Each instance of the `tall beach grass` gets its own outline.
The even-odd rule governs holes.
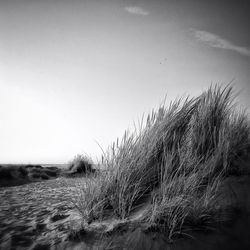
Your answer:
[[[89,223],[95,220],[102,220],[109,216],[120,219],[128,219],[140,206],[147,205],[146,213],[141,219],[141,223],[147,223],[150,229],[165,232],[170,239],[177,235],[186,233],[192,228],[209,228],[224,218],[219,216],[213,201],[221,182],[228,176],[245,174],[248,170],[238,163],[245,159],[250,150],[250,123],[244,111],[235,111],[233,88],[229,85],[223,88],[217,85],[211,87],[196,98],[177,99],[167,107],[163,105],[149,115],[146,120],[139,128],[132,132],[126,131],[122,139],[115,142],[103,155],[103,163],[107,168],[107,170],[92,177],[90,181],[82,187],[83,193],[80,209],[85,222]]]

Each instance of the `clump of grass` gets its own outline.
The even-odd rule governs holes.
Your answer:
[[[234,174],[242,174],[245,170],[235,163],[246,156],[250,148],[250,130],[249,121],[244,112],[236,112],[233,104],[234,98],[231,85],[224,88],[216,86],[210,88],[198,97],[192,99],[188,98],[184,100],[180,99],[175,101],[167,108],[163,105],[147,117],[146,123],[133,133],[126,131],[122,140],[113,144],[103,156],[104,163],[107,167],[107,171],[101,174],[88,184],[83,187],[84,199],[80,208],[83,212],[84,219],[89,222],[98,219],[103,219],[107,214],[123,219],[128,218],[136,207],[147,200],[150,204],[144,220],[154,228],[166,232],[170,240],[176,235],[183,233],[191,227],[202,228],[209,228],[214,222],[218,221],[218,214],[212,202],[220,184],[226,176]]]
[[[72,172],[77,173],[85,173],[83,174],[94,172],[93,168],[93,164],[92,160],[88,157],[84,155],[77,155],[69,164],[69,165],[68,169]]]

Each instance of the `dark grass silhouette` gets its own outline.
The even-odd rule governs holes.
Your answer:
[[[168,108],[163,105],[147,117],[146,123],[142,121],[140,128],[131,133],[126,131],[121,141],[117,140],[103,155],[103,164],[107,166],[107,171],[99,174],[83,187],[83,200],[78,207],[86,223],[104,220],[108,218],[129,219],[140,206],[146,205],[146,211],[140,219],[140,223],[147,223],[149,231],[164,232],[170,241],[177,236],[185,234],[192,229],[206,230],[213,227],[218,223],[228,220],[233,209],[222,210],[215,206],[214,201],[219,187],[225,178],[234,175],[244,175],[250,171],[244,163],[250,150],[250,127],[248,118],[243,111],[236,111],[234,104],[234,97],[231,85],[223,88],[216,85],[195,98],[180,99],[172,102]]]
[[[28,178],[28,170],[24,167],[26,166],[18,165],[0,165],[0,186],[7,186],[15,184],[23,184],[27,182]]]
[[[0,165],[0,179],[12,179],[16,177],[26,177],[28,175],[28,171],[27,170],[24,166],[14,165],[4,166]]]
[[[43,167],[39,165],[32,165],[30,164],[26,165],[22,165],[7,164],[3,165],[0,165],[0,186],[11,186],[20,185],[28,183],[35,181],[43,180],[47,180],[51,178],[55,178],[59,176],[60,176],[61,170],[57,168],[53,167]]]

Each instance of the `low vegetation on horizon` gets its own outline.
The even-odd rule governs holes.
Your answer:
[[[163,231],[167,234],[169,239],[186,232],[191,228],[208,228],[224,218],[219,217],[213,201],[220,183],[228,176],[246,174],[249,170],[242,164],[250,150],[250,124],[247,116],[243,111],[235,110],[233,90],[231,86],[222,87],[215,85],[195,98],[179,99],[171,103],[167,108],[164,104],[147,116],[146,124],[133,132],[126,131],[123,138],[112,145],[103,156],[103,162],[108,170],[98,174],[82,187],[83,191],[82,201],[79,208],[85,222],[99,221],[109,217],[120,219],[128,219],[141,206],[147,205],[146,210],[140,221],[148,224],[151,230]]]
[[[0,165],[0,187],[3,186],[13,186],[26,184],[35,181],[47,180],[51,179],[56,178],[60,175],[61,171],[61,170],[56,167],[50,166],[52,167],[42,167],[41,165],[23,164],[2,164],[4,165]]]
[[[48,180],[60,177],[76,177],[88,175],[95,172],[97,170],[93,168],[93,163],[91,159],[83,155],[76,155],[73,160],[68,163],[68,168],[61,168],[56,166],[49,166],[43,165],[43,166],[36,164],[4,164],[0,165],[0,187],[21,185],[26,184],[33,182],[42,181]]]

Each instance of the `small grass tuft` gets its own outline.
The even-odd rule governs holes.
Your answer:
[[[83,174],[94,172],[93,165],[93,164],[92,160],[88,157],[84,155],[77,155],[69,164],[69,165],[68,169],[72,172],[77,173],[85,173]]]

